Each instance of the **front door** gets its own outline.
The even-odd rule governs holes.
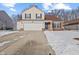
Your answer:
[[[45,30],[48,30],[50,25],[50,22],[45,22]]]

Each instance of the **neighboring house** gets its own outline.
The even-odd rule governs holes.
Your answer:
[[[67,30],[79,30],[79,19],[73,19],[75,20],[65,21],[64,22],[64,29]]]
[[[5,11],[0,11],[0,30],[13,30],[13,21],[12,20]]]
[[[63,29],[62,25],[62,21],[60,21],[60,19],[52,15],[45,15],[45,13],[41,10],[38,8],[36,7],[38,6],[34,6],[33,4],[33,6],[23,11],[21,15],[22,16],[22,20],[21,18],[17,23],[17,30],[56,30],[54,29],[59,30]]]

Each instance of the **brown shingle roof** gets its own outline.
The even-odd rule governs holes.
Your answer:
[[[45,20],[49,20],[56,21],[60,21],[60,18],[56,16],[52,15],[45,15]]]

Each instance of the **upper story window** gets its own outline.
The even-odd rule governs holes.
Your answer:
[[[25,14],[25,18],[31,18],[31,14]]]
[[[42,14],[36,14],[36,18],[42,18]]]

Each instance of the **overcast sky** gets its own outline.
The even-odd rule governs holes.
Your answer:
[[[46,12],[50,12],[48,11],[55,9],[60,9],[71,10],[77,8],[79,5],[79,3],[36,3],[35,5],[40,9],[41,9]],[[0,10],[3,10],[7,12],[10,16],[14,14],[20,14],[23,10],[28,8],[34,4],[32,3],[0,3]]]

